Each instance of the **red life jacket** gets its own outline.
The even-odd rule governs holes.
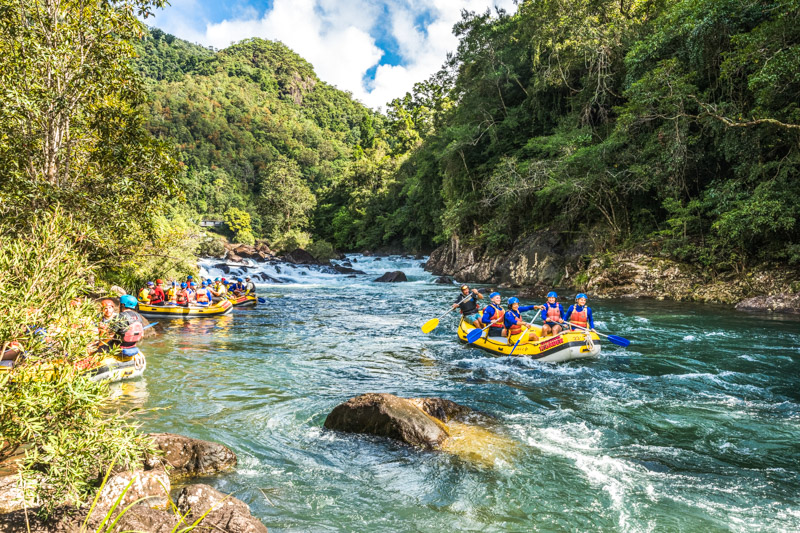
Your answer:
[[[521,323],[522,321],[518,312],[514,312],[513,310],[510,310],[506,313],[514,316],[515,324],[511,326],[508,330],[508,336],[513,335],[520,333],[523,329]]]
[[[546,322],[558,322],[559,319],[561,319],[561,315],[559,305],[557,302],[553,308],[548,302],[547,307]]]
[[[124,311],[123,314],[129,318],[130,324],[128,328],[123,332],[121,346],[123,348],[129,348],[135,346],[138,341],[143,337],[143,326],[141,321],[138,316],[133,313],[128,311]]]
[[[196,294],[196,302],[201,303],[206,303],[210,301],[208,297],[208,293],[204,290],[198,290]]]
[[[179,305],[187,305],[188,303],[188,294],[186,290],[187,289],[182,289],[178,292],[177,296],[176,301]]]
[[[496,322],[493,324],[491,324],[491,327],[502,328],[504,327],[503,320],[505,312],[502,308],[495,307],[492,303],[488,307],[494,308],[494,313],[489,322]]]
[[[157,287],[150,292],[150,305],[155,305],[162,304],[165,299],[165,295],[163,291],[160,287]]]
[[[575,306],[571,315],[570,316],[570,322],[581,327],[588,328],[588,307],[584,306],[582,311],[578,311],[576,306]]]

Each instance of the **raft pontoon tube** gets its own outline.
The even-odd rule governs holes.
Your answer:
[[[155,306],[139,303],[138,308],[138,312],[142,315],[148,317],[175,318],[203,317],[212,316],[223,315],[231,311],[233,306],[229,300],[224,300],[207,305],[203,305],[191,304],[187,307],[181,306],[175,304],[159,305]]]

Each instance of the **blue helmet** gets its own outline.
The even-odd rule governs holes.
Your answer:
[[[213,281],[218,282],[220,282],[220,278],[218,277]]]
[[[489,297],[491,299],[497,296],[500,296],[500,293],[498,292],[494,292],[490,294]]]
[[[519,303],[519,299],[516,297],[512,297],[508,299],[508,305],[518,304]]]
[[[125,295],[120,298],[120,304],[128,308],[132,308],[136,307],[137,303],[137,301],[135,297],[131,295]]]
[[[193,281],[189,283],[190,288],[191,287],[195,287],[197,286],[195,282]]]
[[[552,291],[547,294],[547,298],[553,297],[554,298],[558,298],[558,296],[556,292]]]
[[[187,286],[188,286],[186,282],[182,282],[180,286],[182,287],[180,288],[187,288]]]
[[[584,299],[588,299],[587,295],[584,293],[580,293],[576,295],[575,299],[576,301],[582,298]]]
[[[241,278],[237,278],[238,283],[239,282],[241,282],[244,280]]]
[[[145,284],[147,284],[147,286],[154,286],[154,283],[151,281],[149,281]]]
[[[187,278],[187,280],[193,280],[193,276],[192,275],[188,275]]]

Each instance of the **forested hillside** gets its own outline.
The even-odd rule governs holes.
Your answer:
[[[316,78],[311,66],[281,44],[252,39],[215,53],[155,31],[144,41],[140,68],[152,79],[151,129],[178,144],[184,169],[184,190],[197,212],[223,214],[233,207],[250,212],[254,234],[278,240],[305,231],[344,250],[396,246],[427,250],[455,235],[493,250],[510,248],[520,237],[543,228],[562,232],[565,239],[589,234],[599,249],[648,243],[650,250],[722,270],[739,269],[765,260],[800,261],[800,107],[800,0],[766,1],[740,0],[629,1],[542,0],[522,2],[515,14],[466,14],[455,29],[461,45],[436,76],[415,86],[414,92],[389,104],[386,117],[371,111]]]

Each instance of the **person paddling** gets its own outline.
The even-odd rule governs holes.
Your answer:
[[[245,279],[246,283],[245,284],[245,294],[247,295],[251,295],[255,296],[256,292],[256,287],[254,283],[252,282],[251,277],[247,276]]]
[[[542,330],[543,337],[553,335],[557,335],[562,331],[564,319],[564,310],[562,305],[556,301],[558,297],[556,292],[551,291],[547,295],[547,303],[541,306],[541,313],[544,323]]]
[[[571,305],[568,309],[565,316],[565,320],[573,325],[572,330],[579,329],[573,326],[578,326],[583,328],[587,328],[593,331],[594,329],[594,325],[592,311],[587,305],[588,296],[583,293],[579,293],[576,297],[576,304]]]
[[[477,328],[484,327],[481,323],[481,317],[480,306],[478,302],[484,296],[476,289],[470,290],[469,285],[465,284],[461,286],[461,293],[452,305],[453,309],[459,306],[463,319]]]
[[[118,315],[111,320],[107,324],[109,331],[114,334],[114,338],[107,344],[111,347],[120,346],[122,355],[128,357],[133,357],[139,355],[139,350],[137,346],[138,341],[143,337],[143,321],[141,317],[135,310],[137,303],[137,299],[130,295],[125,295],[120,298],[120,311]]]
[[[150,305],[163,305],[166,299],[166,296],[164,292],[162,287],[163,283],[161,279],[156,279],[155,286],[150,292],[149,296],[150,300]]]
[[[195,300],[197,304],[204,305],[208,305],[211,301],[211,294],[208,290],[206,281],[202,281],[201,288],[197,290]]]
[[[509,344],[516,343],[523,331],[533,325],[522,320],[520,313],[534,309],[538,306],[532,305],[520,306],[518,297],[511,297],[508,301],[509,308],[504,315],[504,323],[507,333]],[[524,344],[539,340],[538,336],[531,330],[528,330],[527,339],[523,338],[519,344]]]
[[[215,279],[213,286],[210,289],[213,297],[219,299],[224,299],[227,294],[227,290],[225,286],[219,277]]]
[[[499,292],[494,292],[489,295],[489,298],[491,303],[484,309],[481,321],[484,324],[488,326],[487,331],[487,337],[502,337],[505,330],[503,320],[505,313],[504,309],[500,306],[501,300],[501,296]]]
[[[179,290],[180,290],[178,286],[176,281],[171,281],[171,287],[168,289],[166,297],[167,297],[167,302],[172,303],[177,303],[177,298]]]
[[[188,286],[186,282],[182,282],[180,286],[181,287],[177,294],[176,299],[176,303],[181,306],[188,307],[189,303],[189,293],[187,289]]]

